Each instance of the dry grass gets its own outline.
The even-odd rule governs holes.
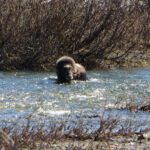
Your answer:
[[[107,150],[118,149],[129,149],[136,148],[136,146],[141,147],[146,147],[146,148],[150,147],[150,143],[149,142],[144,140],[141,145],[138,140],[139,134],[141,137],[141,133],[136,134],[138,133],[133,132],[133,128],[130,123],[131,122],[126,122],[125,126],[116,132],[114,132],[114,130],[118,124],[118,121],[114,119],[109,118],[105,119],[102,118],[104,117],[100,117],[100,126],[96,131],[92,133],[88,133],[88,131],[85,131],[81,123],[79,127],[77,127],[66,133],[64,129],[65,129],[65,124],[60,125],[59,127],[57,126],[51,127],[51,130],[47,131],[43,127],[36,129],[31,126],[25,126],[21,129],[14,130],[14,128],[5,128],[1,129],[0,134],[0,148],[6,150],[11,150],[34,149],[56,150],[60,150],[58,149],[67,150],[94,150],[98,149],[103,150],[101,149]]]

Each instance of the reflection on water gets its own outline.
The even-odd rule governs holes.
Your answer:
[[[56,78],[55,73],[46,73],[24,72],[14,72],[10,73],[6,72],[0,72],[0,125],[2,125],[6,122],[11,122],[14,120],[26,117],[31,113],[33,117],[35,122],[44,120],[49,120],[48,118],[55,121],[59,120],[68,120],[68,117],[72,119],[78,118],[82,116],[83,118],[99,115],[103,113],[107,116],[110,112],[114,117],[119,115],[122,121],[128,119],[135,120],[133,121],[138,122],[142,116],[142,122],[146,121],[145,125],[150,124],[150,120],[147,119],[148,113],[139,112],[135,114],[128,111],[122,111],[113,108],[118,108],[125,106],[128,103],[139,104],[150,100],[150,69],[139,69],[137,70],[123,70],[101,71],[94,71],[88,72],[88,76],[89,80],[85,82],[81,81],[74,81],[71,85],[65,84],[55,84]],[[105,109],[103,108],[112,108],[114,109]]]

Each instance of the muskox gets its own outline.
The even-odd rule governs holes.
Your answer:
[[[64,56],[60,58],[56,61],[56,66],[57,82],[60,83],[71,83],[72,80],[80,80],[84,81],[87,80],[86,71],[84,67],[85,66],[83,66],[80,64],[76,63],[74,59],[72,57],[66,56]]]

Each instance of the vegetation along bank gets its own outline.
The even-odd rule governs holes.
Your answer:
[[[52,0],[48,2],[41,0],[32,0],[28,1],[18,0],[1,0],[0,3],[0,70],[50,70],[54,68],[56,59],[63,55],[68,55],[73,57],[78,62],[86,66],[87,69],[91,69],[96,68],[100,69],[104,68],[135,67],[150,67],[150,43],[149,36],[150,4],[149,0],[132,0],[134,1],[116,0],[101,1],[91,0],[84,1],[78,0],[73,1],[71,0]]]

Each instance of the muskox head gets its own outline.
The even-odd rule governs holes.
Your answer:
[[[71,83],[72,80],[86,80],[86,72],[85,68],[81,65],[80,64],[76,64],[73,58],[66,56],[62,56],[64,57],[59,58],[56,63],[56,69],[57,79],[58,83]]]

